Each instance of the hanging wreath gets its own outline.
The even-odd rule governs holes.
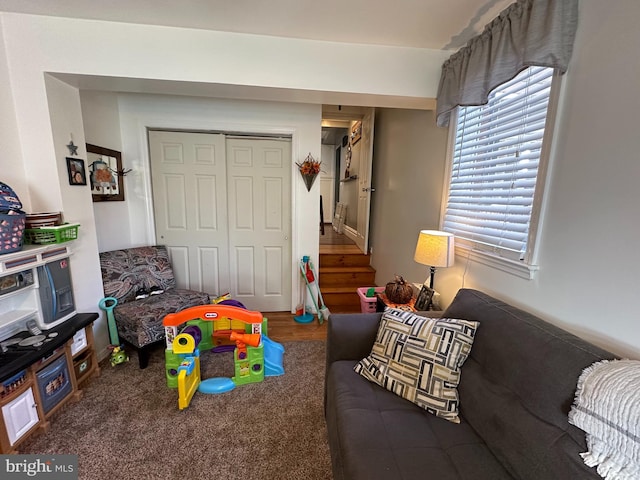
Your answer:
[[[302,163],[296,163],[302,176],[308,191],[310,191],[313,184],[317,176],[320,172],[321,161],[316,161],[310,152]]]

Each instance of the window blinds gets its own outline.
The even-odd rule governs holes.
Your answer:
[[[542,66],[556,69],[562,75],[567,69],[571,57],[578,20],[579,0],[516,0],[504,10],[484,28],[483,32],[470,40],[466,45],[444,62],[437,97],[437,126],[448,126],[450,114],[458,105],[465,106],[485,104],[488,96],[493,89],[512,78],[526,66]]]
[[[508,82],[491,91],[488,104],[480,106],[459,107],[453,154],[450,187],[443,228],[474,248],[490,251],[504,257],[522,260],[526,251],[530,223],[553,72],[553,68],[539,67],[529,67]]]

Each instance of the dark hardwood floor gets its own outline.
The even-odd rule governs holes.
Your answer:
[[[286,312],[263,312],[263,316],[268,319],[268,336],[273,340],[279,342],[309,340],[326,340],[327,324],[326,320],[321,326],[315,316],[313,323],[304,324],[296,322],[293,314]]]
[[[319,242],[321,251],[325,246],[339,246],[343,245],[348,246],[352,246],[360,252],[353,241],[343,234],[339,234],[334,231],[331,224],[325,224],[324,234],[321,233]]]

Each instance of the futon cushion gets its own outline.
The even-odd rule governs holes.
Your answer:
[[[367,480],[380,479],[409,480],[425,478],[443,480],[504,480],[512,478],[499,463],[485,443],[462,418],[460,424],[454,424],[436,416],[365,379],[353,371],[356,361],[343,360],[331,363],[327,375],[327,421],[330,442],[332,446],[332,460],[335,480]]]
[[[118,304],[114,310],[114,316],[120,337],[137,347],[141,347],[161,340],[165,338],[162,320],[168,313],[174,313],[190,307],[207,304],[211,301],[207,293],[181,289],[172,289],[160,294],[150,296],[146,298],[127,302],[123,304]]]
[[[365,378],[406,399],[435,415],[456,423],[460,422],[458,415],[458,395],[457,388],[460,377],[460,369],[470,353],[478,323],[474,321],[444,318],[426,318],[413,313],[394,309],[387,309],[382,317],[374,345],[369,356],[357,363],[354,370]]]
[[[100,261],[105,297],[113,297],[117,299],[119,304],[135,300],[137,290],[150,290],[154,287],[165,291],[177,287],[166,246],[143,246],[100,253]]]

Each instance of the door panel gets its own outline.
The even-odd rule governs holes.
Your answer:
[[[235,214],[230,217],[232,229],[241,230],[251,231],[254,227],[254,220],[253,179],[250,177],[243,177],[237,176],[230,179],[230,188],[233,193],[233,202]]]
[[[254,248],[250,246],[234,246],[235,254],[235,264],[232,268],[232,272],[235,273],[234,278],[236,279],[235,288],[236,295],[240,298],[245,297],[252,297],[256,294],[254,278],[255,280],[255,263]]]
[[[165,214],[166,213],[164,220],[167,227],[173,230],[181,230],[185,231],[187,227],[186,212],[186,204],[185,200],[186,192],[184,175],[174,175],[168,174],[163,177],[165,192],[172,192],[172,201],[167,196],[162,200]]]
[[[181,132],[168,132],[150,131],[149,135],[151,170],[157,243],[167,245],[171,258],[178,287],[205,291],[212,294],[229,292],[228,249],[228,233],[225,219],[227,214],[226,163],[224,135]]]
[[[227,264],[221,265],[219,248],[215,247],[198,247],[198,264],[201,265],[199,283],[203,285],[209,285],[211,290],[207,290],[211,293],[218,294],[229,291],[229,282],[226,277],[223,282],[221,282],[219,272],[222,270],[228,269]]]
[[[229,241],[234,253],[231,257],[231,282],[237,289],[238,299],[249,308],[264,311],[288,311],[291,307],[291,248],[290,244],[291,210],[290,174],[291,170],[291,141],[228,138],[226,146],[229,195],[235,204],[229,214]]]

